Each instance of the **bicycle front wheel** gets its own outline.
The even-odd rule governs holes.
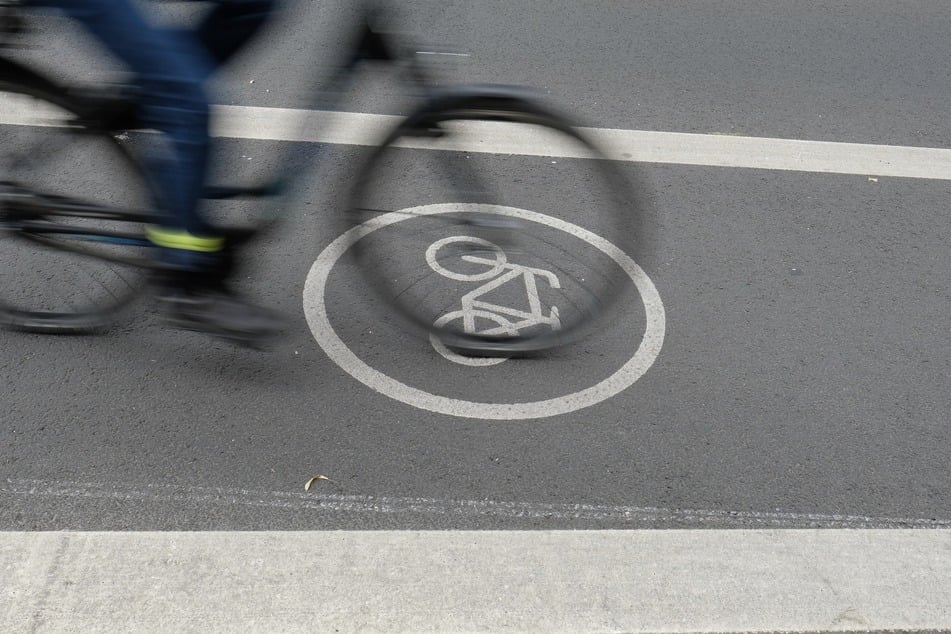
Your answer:
[[[351,202],[351,227],[357,237],[352,247],[363,274],[388,308],[447,347],[472,356],[507,356],[547,349],[568,343],[590,332],[631,285],[629,262],[643,242],[641,193],[591,141],[562,116],[524,94],[507,89],[484,87],[436,96],[399,125],[372,154],[360,174]]]
[[[149,245],[142,238],[143,223],[150,218],[151,197],[145,180],[127,148],[128,138],[114,133],[86,128],[77,122],[85,107],[59,86],[10,61],[0,62],[0,326],[44,333],[83,333],[103,328],[146,287],[142,265]]]

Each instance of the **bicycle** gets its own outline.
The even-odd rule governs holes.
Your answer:
[[[383,303],[415,328],[451,350],[477,356],[525,354],[567,344],[594,329],[631,281],[614,258],[590,246],[587,235],[599,235],[628,256],[643,248],[643,195],[580,129],[527,88],[496,85],[445,85],[434,83],[425,61],[434,57],[434,51],[418,51],[384,29],[386,13],[378,6],[362,10],[352,50],[328,82],[318,83],[319,109],[334,111],[366,63],[380,63],[417,94],[415,106],[370,149],[353,182],[339,229],[349,240],[363,277]],[[8,328],[43,333],[89,333],[108,327],[146,288],[154,265],[143,229],[156,218],[153,192],[139,165],[138,135],[127,114],[135,109],[133,99],[60,84],[7,55],[0,55],[0,289],[0,324]],[[294,178],[312,158],[290,143],[272,176],[252,186],[209,187],[205,198],[223,200],[292,200],[298,191]],[[287,214],[267,213],[228,235],[236,245],[266,234]],[[0,41],[21,35],[21,12],[9,0],[0,3]],[[479,293],[481,303],[472,304],[471,282],[487,280],[485,267],[508,277]],[[525,169],[541,175],[543,188],[524,187]],[[541,202],[559,221],[521,207]],[[75,175],[63,178],[66,167],[81,166]],[[529,281],[526,271],[535,271],[543,283]],[[405,187],[412,180],[425,184],[425,190]],[[491,264],[504,249],[506,265]],[[527,299],[530,309],[509,308]],[[464,295],[463,312],[452,312]],[[504,283],[519,278],[525,286]],[[53,272],[37,277],[43,267]]]

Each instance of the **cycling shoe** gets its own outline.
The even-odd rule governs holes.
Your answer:
[[[160,294],[158,298],[167,324],[172,327],[206,333],[247,347],[260,347],[274,338],[284,329],[284,320],[276,313],[250,303],[227,289],[216,288],[212,289],[176,289]]]

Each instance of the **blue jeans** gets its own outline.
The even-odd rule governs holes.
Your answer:
[[[215,231],[203,221],[197,209],[205,183],[209,154],[209,101],[205,86],[208,78],[254,34],[272,12],[276,0],[210,0],[214,6],[195,30],[173,30],[152,25],[130,0],[33,0],[35,4],[57,8],[83,24],[87,30],[132,71],[141,96],[140,115],[144,126],[162,132],[167,140],[167,150],[149,158],[151,175],[156,187],[160,205],[166,214],[165,228],[192,236],[213,236]],[[162,255],[178,260],[176,264],[186,266],[193,261],[198,268],[208,254],[189,253],[187,246]]]

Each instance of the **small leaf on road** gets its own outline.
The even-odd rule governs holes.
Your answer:
[[[336,482],[331,479],[323,475],[316,475],[308,480],[305,485],[305,491],[309,491],[313,483],[316,481],[322,480],[332,482]]]

